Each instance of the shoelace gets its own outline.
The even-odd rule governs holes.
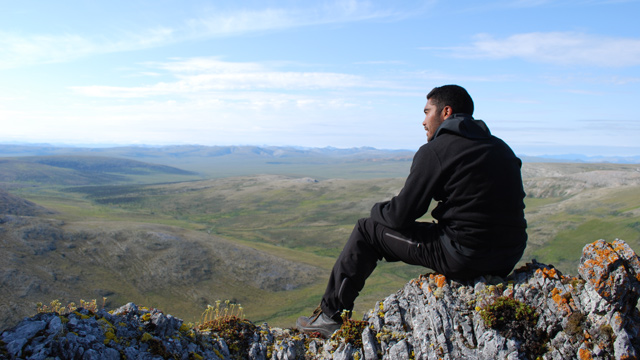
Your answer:
[[[309,323],[311,323],[318,319],[318,318],[322,313],[322,311],[321,306],[318,306],[314,311],[310,319]]]

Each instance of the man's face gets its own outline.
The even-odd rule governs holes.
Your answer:
[[[425,119],[422,124],[424,128],[427,132],[427,141],[431,141],[434,137],[435,133],[438,128],[450,114],[449,113],[451,108],[448,106],[444,107],[441,111],[438,111],[437,107],[429,98],[424,108]]]

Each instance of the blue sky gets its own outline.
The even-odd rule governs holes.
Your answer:
[[[388,149],[416,149],[426,141],[422,112],[429,89],[444,84],[464,85],[475,100],[475,117],[486,121],[493,133],[508,142],[517,153],[531,155],[575,153],[590,155],[640,155],[640,114],[635,108],[640,102],[640,1],[589,0],[401,1],[173,1],[169,0],[85,1],[3,1],[0,22],[0,141],[81,145],[167,144],[332,146],[341,148],[365,146]]]

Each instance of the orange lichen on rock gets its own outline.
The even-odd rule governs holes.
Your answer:
[[[436,286],[440,288],[444,286],[446,283],[446,277],[443,275],[437,274],[435,277]]]
[[[595,256],[584,260],[579,270],[582,274],[583,278],[594,286],[595,290],[604,298],[608,300],[612,300],[612,296],[618,284],[616,273],[621,268],[627,273],[626,269],[623,263],[622,259],[612,246],[603,241],[598,241],[586,246],[585,249],[589,248],[589,252]]]
[[[555,288],[551,291],[551,296],[554,301],[558,306],[558,308],[568,314],[572,312],[571,306],[570,303],[570,295],[567,293],[562,293],[561,289]]]
[[[548,267],[543,267],[545,268],[538,268],[535,272],[536,275],[542,276],[543,279],[550,279],[559,280],[561,277],[560,273],[554,268],[552,267],[546,268]]]
[[[580,348],[578,351],[578,358],[582,360],[589,360],[593,359],[592,354],[590,350],[584,348]]]
[[[558,305],[562,305],[567,303],[567,300],[559,293],[561,292],[558,288],[554,288],[551,292],[552,298]]]

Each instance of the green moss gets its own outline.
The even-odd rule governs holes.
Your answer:
[[[534,359],[546,352],[548,337],[544,332],[536,330],[539,315],[533,308],[526,304],[512,298],[503,296],[496,298],[494,302],[486,306],[480,310],[480,314],[486,326],[496,330],[503,336],[507,338],[513,338],[522,343],[521,348],[528,358]]]
[[[499,297],[491,304],[482,309],[480,313],[487,327],[499,329],[504,327],[513,320],[520,322],[531,323],[534,327],[537,323],[538,315],[533,308],[523,303],[508,297]]]

